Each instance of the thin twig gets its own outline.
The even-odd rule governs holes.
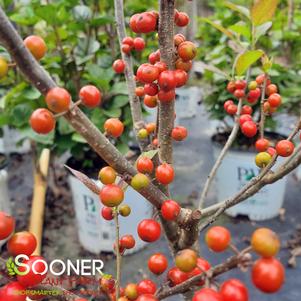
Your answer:
[[[265,73],[264,83],[263,84],[261,94],[260,106],[261,110],[259,129],[260,129],[260,138],[264,138],[265,119],[265,113],[264,109],[265,95],[267,83],[268,78],[267,80],[268,75]]]
[[[115,244],[116,252],[116,286],[115,284],[116,292],[116,299],[118,300],[120,294],[121,276],[121,264],[122,258],[119,247],[120,247],[120,241],[119,243],[120,235],[120,231],[119,218],[117,210],[116,211],[114,215],[115,224],[116,234],[116,240]]]
[[[122,58],[126,65],[125,74],[126,81],[129,94],[130,105],[134,128],[135,132],[141,151],[145,150],[148,144],[148,139],[142,139],[144,140],[138,138],[138,131],[144,127],[144,123],[142,115],[141,103],[139,97],[135,94],[136,84],[134,77],[133,66],[133,61],[131,55],[124,54],[121,50]],[[126,33],[124,17],[124,13],[123,0],[114,0],[115,10],[115,17],[120,48],[121,49],[122,44],[122,40],[126,37]]]
[[[217,159],[212,169],[209,174],[205,183],[204,188],[201,195],[198,208],[201,209],[203,208],[205,201],[211,185],[222,162],[229,149],[230,149],[236,138],[240,127],[239,119],[241,112],[242,108],[243,98],[239,99],[239,100],[236,119],[235,125],[234,125],[230,135],[227,141]],[[246,77],[246,81],[248,82],[250,75],[250,69],[249,69]]]

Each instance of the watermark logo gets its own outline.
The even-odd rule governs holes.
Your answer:
[[[98,259],[79,259],[74,262],[69,259],[65,261],[58,259],[53,260],[48,264],[44,259],[39,258],[30,264],[25,263],[30,259],[27,255],[23,254],[19,254],[14,260],[11,256],[6,262],[7,272],[9,276],[21,275],[20,276],[28,274],[30,271],[37,275],[46,275],[49,271],[52,275],[57,276],[65,275],[69,276],[73,275],[84,276],[94,276],[98,274],[103,274],[102,270],[104,266],[103,261]]]

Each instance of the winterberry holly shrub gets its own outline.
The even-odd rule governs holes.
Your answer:
[[[99,179],[104,186],[98,187],[94,181],[79,171],[73,171],[80,181],[98,196],[103,206],[99,218],[114,220],[116,228],[116,240],[112,248],[116,256],[116,274],[111,277],[103,274],[100,280],[100,288],[111,300],[124,301],[130,300],[145,301],[162,300],[172,295],[183,294],[187,300],[199,301],[210,300],[219,301],[232,300],[249,301],[247,286],[239,280],[230,278],[217,285],[219,275],[235,268],[241,268],[250,274],[255,287],[264,293],[275,293],[280,290],[285,280],[285,269],[277,257],[280,246],[280,239],[271,229],[259,228],[252,235],[249,247],[239,251],[233,244],[230,231],[222,226],[211,226],[226,209],[243,201],[257,192],[263,187],[273,183],[285,176],[301,163],[301,147],[293,145],[292,140],[300,131],[300,121],[295,127],[290,136],[273,144],[265,135],[266,116],[272,114],[281,106],[282,99],[270,73],[273,61],[265,51],[256,47],[256,33],[263,24],[271,21],[277,8],[277,1],[255,1],[248,15],[252,30],[252,43],[244,46],[234,61],[232,71],[224,88],[231,97],[224,99],[223,110],[233,118],[233,128],[228,140],[206,182],[197,208],[184,208],[173,199],[168,187],[176,176],[173,157],[173,143],[185,143],[185,139],[189,134],[183,126],[174,126],[176,117],[175,102],[175,90],[187,83],[195,56],[203,49],[178,32],[179,28],[187,26],[190,20],[187,13],[177,10],[174,0],[160,0],[158,11],[144,10],[135,14],[125,23],[123,1],[115,0],[114,5],[120,52],[120,57],[111,66],[112,70],[125,78],[133,124],[133,130],[142,153],[133,166],[115,147],[114,142],[125,134],[123,118],[108,116],[101,131],[90,121],[81,109],[102,110],[104,89],[94,82],[83,84],[76,95],[72,96],[67,86],[57,84],[43,68],[42,54],[48,56],[45,52],[47,45],[40,37],[21,39],[1,8],[0,13],[0,42],[10,55],[9,60],[2,58],[2,77],[7,74],[8,67],[16,66],[33,86],[40,91],[46,104],[32,111],[29,120],[33,130],[42,135],[53,132],[59,120],[64,119],[108,165],[99,170]],[[166,254],[157,253],[152,254],[145,265],[153,275],[167,274],[158,285],[148,278],[135,283],[121,283],[123,254],[135,247],[136,242],[131,232],[121,237],[119,231],[119,216],[128,216],[135,213],[124,201],[125,190],[129,184],[154,206],[155,213],[152,218],[142,219],[137,228],[138,238],[147,243],[156,243],[164,233],[174,260],[169,264]],[[254,145],[258,151],[254,161],[261,171],[233,196],[219,203],[204,208],[204,202],[216,172],[227,151],[233,143],[239,132],[248,139],[256,137]],[[26,262],[29,267],[28,273],[9,278],[10,282],[0,289],[0,300],[25,301],[26,295],[14,296],[14,292],[41,284],[45,275],[35,274],[34,269],[41,271],[41,256],[32,255],[37,243],[33,235],[28,232],[15,232],[14,217],[0,211],[0,239],[8,239],[8,250],[13,257],[25,253],[30,257]],[[199,235],[200,231],[206,231],[204,242],[211,251],[217,253],[232,250],[234,254],[224,262],[214,266],[199,254]],[[146,46],[145,34],[157,39],[157,47],[147,58],[143,57],[133,72],[133,56],[137,52],[142,52]],[[142,108],[143,104],[157,111],[157,121],[146,124],[143,119]],[[251,71],[254,65],[261,69],[261,74],[255,77]],[[278,157],[286,157],[284,163],[274,169]],[[259,120],[254,115],[254,103],[258,104]],[[258,259],[254,261],[250,252],[258,254]],[[72,294],[74,300],[86,300]]]

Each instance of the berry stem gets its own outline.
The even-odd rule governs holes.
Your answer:
[[[263,84],[261,94],[261,102],[260,100],[261,113],[259,126],[260,132],[260,138],[263,139],[264,137],[265,118],[264,106],[265,98],[265,94],[267,83],[267,78],[268,76],[266,72],[265,74],[264,82]]]
[[[120,229],[118,211],[116,207],[114,216],[116,235],[116,243],[115,241],[116,249],[116,286],[115,284],[116,292],[116,299],[118,300],[120,293],[121,275],[121,265],[122,259],[120,251],[120,242],[119,244],[120,236]]]

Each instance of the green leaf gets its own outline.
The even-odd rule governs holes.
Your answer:
[[[55,132],[53,131],[46,135],[42,135],[38,134],[28,127],[29,128],[21,129],[20,130],[20,131],[24,136],[41,144],[46,145],[53,145],[54,141],[54,136]]]
[[[69,134],[74,132],[74,130],[64,118],[59,118],[57,123],[58,123],[57,129],[58,128],[60,134],[65,135]]]
[[[255,30],[255,41],[258,41],[259,38],[267,33],[267,31],[271,28],[272,24],[272,22],[267,22],[261,25],[256,27]]]
[[[102,26],[108,24],[114,23],[115,21],[114,17],[113,16],[109,16],[105,15],[106,16],[99,16],[95,18],[91,21],[91,25],[96,27],[98,26]]]
[[[227,28],[230,30],[240,35],[242,35],[246,37],[248,39],[250,39],[251,35],[251,32],[249,27],[246,23],[242,22],[239,22]]]
[[[116,96],[115,96],[111,104],[111,108],[120,108],[126,105],[129,101],[129,97],[126,95],[118,95]]]
[[[248,9],[245,7],[238,5],[235,4],[231,2],[226,1],[225,4],[225,6],[229,8],[234,11],[238,12],[244,15],[248,18],[250,19],[250,13],[249,9]]]
[[[207,18],[202,18],[202,20],[211,25],[215,28],[222,32],[223,33],[231,39],[235,40],[235,38],[231,31],[228,30],[218,23],[211,20]]]
[[[113,93],[125,95],[128,95],[128,92],[127,87],[125,82],[119,82],[115,84],[114,84],[110,92]]]
[[[74,16],[75,20],[80,22],[84,22],[90,19],[92,15],[92,11],[91,10],[88,6],[84,5],[78,5],[74,7],[72,11]]]
[[[256,50],[252,51],[248,51],[240,55],[237,60],[235,68],[236,70],[237,75],[243,75],[251,65],[257,61],[264,53],[262,50]]]
[[[255,2],[251,10],[251,19],[254,25],[258,26],[271,20],[273,20],[272,19],[274,15],[279,1],[277,0],[255,0]]]
[[[38,99],[41,95],[41,94],[36,88],[32,87],[29,87],[25,89],[22,94],[24,97],[24,98],[32,100]]]
[[[77,142],[86,144],[87,142],[81,135],[76,132],[72,134],[72,140]]]
[[[56,7],[53,5],[39,5],[39,6],[35,8],[35,14],[45,21],[49,24],[56,24],[57,18],[57,7]]]
[[[122,112],[120,108],[110,108],[112,109],[104,110],[103,111],[103,112],[106,116],[114,118],[116,118],[120,117]]]

